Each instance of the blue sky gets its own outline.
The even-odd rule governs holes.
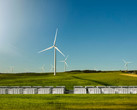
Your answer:
[[[10,71],[10,66],[14,66],[14,72],[23,72],[28,71],[41,72],[41,66],[45,64],[45,70],[48,71],[50,70],[50,65],[53,64],[53,49],[39,54],[38,51],[39,51],[53,45],[55,31],[58,27],[57,46],[66,56],[69,55],[68,62],[68,70],[81,69],[93,69],[95,68],[99,70],[120,70],[125,69],[122,60],[123,59],[134,63],[129,65],[129,69],[137,69],[137,42],[137,0],[0,0],[0,72],[6,72]],[[63,71],[64,67],[64,63],[57,62],[57,71]],[[63,60],[65,58],[57,51],[57,61]]]

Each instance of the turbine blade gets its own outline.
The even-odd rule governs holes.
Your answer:
[[[53,71],[54,68],[52,64],[51,63],[50,71]]]
[[[45,49],[39,52],[40,53],[53,48],[53,46],[50,47]]]
[[[61,62],[65,62],[63,61],[58,61]]]
[[[55,49],[57,49],[65,58],[65,56],[56,46]]]
[[[54,42],[53,46],[54,45],[56,44],[56,39],[58,31],[58,27],[56,30]]]
[[[68,55],[65,60],[66,61],[67,60],[69,55]]]
[[[65,61],[65,63],[68,68],[68,65]]]

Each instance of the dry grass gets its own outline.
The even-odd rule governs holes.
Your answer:
[[[134,77],[137,77],[137,75],[133,74],[120,74],[122,75]]]

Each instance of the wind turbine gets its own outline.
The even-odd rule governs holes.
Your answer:
[[[41,68],[41,71],[44,72],[45,72],[45,66],[44,64]]]
[[[123,62],[126,64],[124,65],[127,71],[128,71],[128,64],[133,62],[128,62],[123,59]]]
[[[11,65],[10,70],[13,74],[13,71],[14,67],[12,66]]]
[[[54,48],[54,75],[56,75],[56,50],[59,51],[65,58],[65,55],[57,48],[56,44],[56,40],[58,29],[58,27],[56,30],[55,37],[54,41],[53,46],[52,46],[41,51],[39,53],[49,50],[53,48]]]
[[[51,63],[50,71],[52,72],[54,69],[54,67]]]
[[[68,65],[66,61],[68,59],[68,55],[65,59],[65,60],[59,62],[63,62],[64,64],[64,73],[66,70],[66,66],[68,66]]]

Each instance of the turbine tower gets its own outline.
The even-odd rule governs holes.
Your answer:
[[[59,61],[64,63],[64,73],[66,70],[66,66],[68,66],[67,62],[66,61],[68,58],[68,56],[67,56],[64,61]]]
[[[123,61],[125,65],[124,65],[127,71],[128,71],[128,64],[133,62],[128,62],[123,59]]]
[[[58,29],[56,29],[55,38],[53,45],[54,46],[52,46],[41,51],[39,53],[49,50],[53,48],[54,48],[54,75],[56,75],[56,50],[59,51],[65,58],[65,55],[57,48],[56,44],[56,40]]]

